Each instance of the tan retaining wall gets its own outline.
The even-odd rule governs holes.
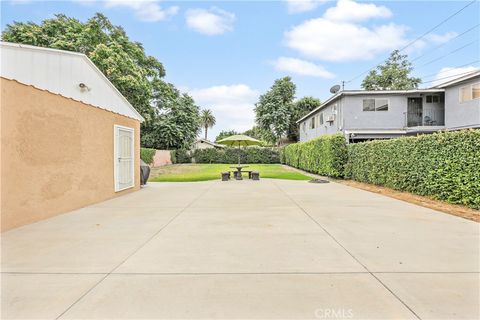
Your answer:
[[[1,231],[37,221],[139,189],[139,165],[140,125],[139,121],[132,119],[13,81],[0,78],[1,82]],[[135,129],[135,187],[118,193],[114,193],[114,124],[130,127]]]

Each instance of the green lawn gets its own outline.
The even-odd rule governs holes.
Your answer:
[[[220,173],[224,171],[232,171],[231,164],[176,164],[153,168],[152,169],[149,181],[156,182],[191,182],[195,181],[220,180]],[[296,171],[288,167],[277,164],[250,164],[246,170],[260,171],[260,178],[268,178],[294,180],[310,180],[311,178]],[[245,172],[244,177],[247,178],[248,176]]]

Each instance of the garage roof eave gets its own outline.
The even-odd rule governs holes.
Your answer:
[[[98,108],[107,110],[132,119],[144,122],[143,116],[139,113],[102,72],[85,54],[77,52],[8,42],[0,41],[0,54],[2,62],[1,75],[4,78],[16,81],[23,84],[28,85],[88,104]],[[108,99],[102,98],[98,100],[98,94],[93,97],[81,97],[73,92],[68,86],[59,86],[57,82],[68,83],[77,82],[83,80],[69,72],[73,66],[87,71],[81,76],[90,77],[103,86],[102,94],[109,95]],[[55,73],[57,77],[50,81]],[[33,63],[33,61],[41,61],[42,63]],[[89,68],[84,68],[86,64]],[[50,75],[46,78],[44,75]]]

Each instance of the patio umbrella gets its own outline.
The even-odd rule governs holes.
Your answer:
[[[233,135],[228,137],[221,140],[217,141],[217,143],[230,146],[238,146],[239,151],[238,156],[238,163],[240,166],[240,147],[243,146],[260,145],[261,141],[245,135]]]

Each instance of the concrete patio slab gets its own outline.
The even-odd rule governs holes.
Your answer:
[[[10,318],[154,318],[339,318],[387,319],[434,318],[463,319],[478,318],[478,279],[480,272],[479,227],[477,223],[339,184],[311,184],[307,182],[263,179],[259,181],[245,181],[182,183],[151,183],[140,191],[7,232],[2,235],[2,313]]]
[[[191,208],[211,208],[215,207],[224,208],[247,208],[249,209],[258,208],[291,206],[292,202],[282,194],[278,192],[277,188],[272,184],[256,181],[249,180],[237,181],[234,180],[222,183],[218,183],[212,186],[210,191],[192,204]]]
[[[317,207],[305,206],[305,211],[309,214],[371,271],[376,272],[388,271],[405,272],[478,272],[479,268],[480,237],[478,224],[465,219],[436,212],[430,209],[422,208],[397,200],[392,199],[392,208],[386,209],[372,206],[354,207],[346,207],[347,199],[343,204],[336,206],[329,205],[322,208]]]
[[[190,184],[185,186],[181,183],[174,183],[171,188],[165,188],[155,183],[149,184],[148,188],[144,188],[139,192],[131,193],[121,197],[112,199],[95,205],[93,207],[120,208],[142,208],[146,207],[163,208],[183,208],[188,205],[212,186],[213,182],[203,182],[194,187]]]
[[[126,258],[137,248],[175,216],[181,210],[177,208],[164,209],[160,208],[110,208],[88,207],[50,219],[39,222],[7,232],[2,235],[2,257],[1,266],[2,272],[17,272],[82,273],[86,272],[103,273],[109,272]]]
[[[319,319],[335,312],[349,319],[415,319],[414,315],[369,274],[331,275],[179,275],[175,276],[141,275],[112,275],[96,288],[84,299],[67,312],[61,319],[103,319],[107,318],[124,319],[194,319]]]
[[[176,235],[184,233],[199,235],[235,235],[248,233],[251,234],[288,234],[311,233],[323,233],[304,213],[301,209],[295,206],[284,207],[272,206],[273,207],[250,208],[247,210],[243,207],[221,208],[217,207],[209,208],[188,208],[176,219],[171,224],[162,234],[167,235],[172,234]]]
[[[479,304],[480,298],[480,274],[476,273],[452,273],[448,274],[424,273],[387,273],[383,274],[375,274],[379,279],[391,289],[408,305],[416,312],[421,319],[480,319],[480,308]]]
[[[106,275],[98,274],[2,274],[1,305],[1,319],[54,319],[60,314],[69,306],[75,303],[77,299],[85,293],[103,278]]]
[[[363,267],[326,235],[318,233],[304,234],[250,234],[248,232],[242,235],[189,235],[185,234],[177,236],[158,235],[115,271],[121,273],[241,273],[324,272],[359,272],[366,271]]]

